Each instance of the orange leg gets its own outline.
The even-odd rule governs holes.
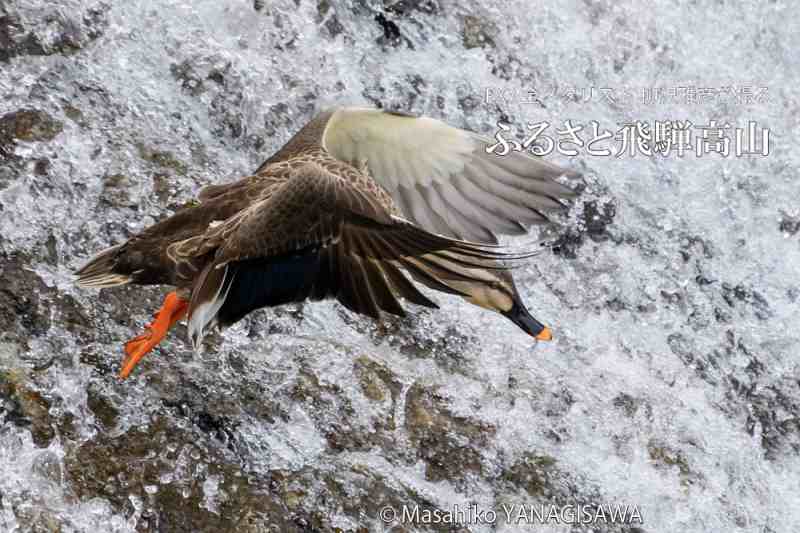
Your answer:
[[[166,297],[160,310],[154,315],[154,319],[147,327],[147,331],[126,343],[125,348],[126,355],[123,361],[119,377],[125,380],[141,359],[163,340],[169,329],[187,313],[189,302],[178,297],[177,292],[170,292]]]

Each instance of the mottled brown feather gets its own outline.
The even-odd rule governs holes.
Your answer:
[[[415,287],[406,275],[433,289],[470,298],[474,302],[496,309],[484,299],[487,290],[508,303],[517,296],[506,262],[514,262],[529,255],[510,255],[489,245],[497,241],[493,232],[520,233],[526,229],[521,223],[546,221],[545,209],[561,209],[560,199],[571,196],[571,191],[551,179],[564,172],[557,167],[524,158],[496,159],[485,155],[481,137],[423,118],[349,108],[325,112],[314,118],[251,175],[231,183],[204,187],[198,194],[199,203],[181,209],[122,244],[100,253],[77,272],[79,284],[103,287],[127,283],[172,285],[193,296],[190,312],[200,303],[216,299],[233,280],[236,270],[222,267],[315,250],[320,272],[328,277],[303,287],[297,298],[337,297],[347,308],[377,318],[381,311],[404,315],[398,297],[429,308],[438,306]],[[481,245],[459,240],[465,238],[481,241]],[[446,137],[440,145],[437,132]],[[397,150],[389,143],[400,140]],[[404,183],[403,172],[412,173]]]

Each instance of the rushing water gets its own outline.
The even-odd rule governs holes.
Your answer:
[[[587,2],[406,2],[285,0],[276,2],[135,0],[120,2],[12,0],[1,12],[0,43],[16,49],[0,67],[0,117],[23,109],[46,112],[48,132],[6,144],[9,154],[0,170],[0,244],[6,260],[0,303],[23,296],[13,332],[0,332],[0,371],[14,383],[0,435],[0,523],[5,531],[181,531],[167,515],[151,516],[169,490],[211,515],[222,515],[239,503],[231,479],[241,476],[256,493],[281,471],[290,490],[261,494],[278,502],[264,511],[300,515],[310,529],[381,530],[380,518],[367,502],[423,502],[438,509],[502,509],[502,505],[629,504],[642,512],[641,532],[791,532],[800,530],[800,317],[800,218],[798,61],[800,14],[793,2]],[[534,314],[554,330],[554,342],[537,344],[500,317],[437,294],[443,310],[381,328],[329,302],[258,313],[222,335],[199,357],[184,344],[182,328],[124,384],[113,378],[123,340],[135,334],[158,304],[159,291],[122,289],[101,295],[72,286],[71,271],[93,252],[140,230],[191,198],[201,185],[234,179],[250,172],[319,109],[352,102],[421,112],[493,137],[501,118],[523,137],[526,122],[597,124],[614,132],[629,121],[687,121],[769,129],[769,155],[653,156],[552,155],[550,159],[583,173],[588,189],[551,236],[562,238],[558,253],[541,254],[518,272],[519,288]],[[90,479],[127,448],[139,430],[147,443],[136,467],[99,480]],[[535,487],[517,476],[533,460],[546,471]],[[591,531],[591,526],[550,523],[530,530]],[[497,520],[497,531],[525,530],[529,526]],[[653,88],[664,89],[662,102],[642,99]],[[719,94],[730,85],[738,89],[736,98]],[[470,524],[470,531],[492,531],[487,524]],[[86,450],[117,450],[103,458]],[[268,530],[255,518],[251,531]]]

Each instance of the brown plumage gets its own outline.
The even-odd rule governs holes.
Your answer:
[[[198,204],[177,212],[127,241],[100,253],[77,272],[78,284],[89,287],[109,287],[128,283],[176,286],[147,332],[127,344],[122,376],[126,376],[143,356],[159,342],[171,325],[188,313],[190,338],[196,348],[212,325],[227,326],[256,308],[309,299],[335,298],[351,310],[375,318],[382,312],[405,315],[399,299],[430,307],[437,305],[415,287],[408,277],[432,289],[461,296],[471,302],[502,313],[535,338],[549,339],[550,331],[530,316],[521,302],[508,269],[509,265],[532,254],[510,255],[494,245],[497,233],[524,233],[526,224],[547,222],[546,211],[563,208],[561,199],[574,196],[571,190],[552,180],[566,171],[520,152],[498,157],[486,152],[487,139],[431,119],[357,108],[344,108],[326,112],[315,118],[252,175],[230,184],[209,186],[200,191]]]

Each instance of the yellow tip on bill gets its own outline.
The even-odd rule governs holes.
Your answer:
[[[544,327],[544,329],[534,337],[538,340],[547,341],[549,341],[552,339],[552,333],[550,329],[546,327]]]

